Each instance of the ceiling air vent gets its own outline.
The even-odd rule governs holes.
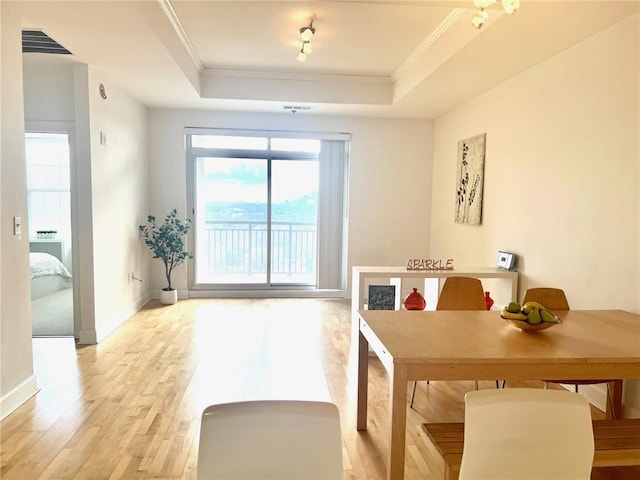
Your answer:
[[[22,53],[35,53],[58,54],[70,54],[72,53],[43,32],[39,30],[22,30]]]
[[[311,109],[312,108],[311,106],[291,105],[285,105],[283,106],[284,110],[292,111],[291,112],[291,113],[295,113],[299,111],[307,111]]]

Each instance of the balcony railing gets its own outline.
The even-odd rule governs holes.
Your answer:
[[[198,249],[198,265],[199,277],[214,278],[220,279],[222,277],[240,279],[238,283],[247,283],[246,277],[266,278],[268,239],[267,223],[258,221],[206,221],[205,226],[204,245]],[[303,222],[271,222],[271,279],[287,283],[315,283],[317,251],[317,228],[315,223]]]

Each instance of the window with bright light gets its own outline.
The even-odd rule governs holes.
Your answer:
[[[57,230],[59,238],[70,237],[71,233],[70,216],[70,170],[69,139],[67,134],[55,133],[35,133],[27,132],[25,136],[28,205],[29,217],[29,236],[35,238],[38,230]]]
[[[193,181],[190,195],[193,203],[195,246],[194,288],[200,289],[239,286],[243,288],[278,288],[297,287],[343,289],[345,276],[342,254],[345,203],[344,199],[348,142],[284,135],[248,133],[244,136],[206,133],[192,133],[187,135],[188,154]]]

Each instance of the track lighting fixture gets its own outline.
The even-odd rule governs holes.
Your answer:
[[[300,37],[302,41],[302,45],[298,55],[298,61],[303,62],[306,60],[306,55],[312,52],[311,44],[311,40],[315,34],[315,29],[313,26],[313,19],[308,26],[300,28]]]
[[[480,29],[488,18],[488,14],[486,8],[497,2],[497,0],[473,0],[474,7],[476,7],[476,10],[472,19],[472,25],[476,28]],[[514,13],[520,6],[520,0],[501,0],[504,11],[508,14]]]
[[[310,41],[313,37],[315,33],[315,29],[313,27],[313,21],[312,19],[309,26],[301,28],[300,31],[300,36],[302,40],[306,42]]]

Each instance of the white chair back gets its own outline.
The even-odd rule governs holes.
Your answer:
[[[494,480],[504,479],[567,480],[589,480],[593,463],[594,445],[591,414],[588,401],[580,395],[570,391],[523,388],[507,388],[509,389],[471,391],[465,395],[465,417],[463,454],[459,480],[477,479]]]
[[[239,479],[296,479],[339,480],[343,478],[341,427],[338,408],[333,404],[328,402],[264,400],[222,404],[207,407],[202,416],[197,468],[198,480]]]

